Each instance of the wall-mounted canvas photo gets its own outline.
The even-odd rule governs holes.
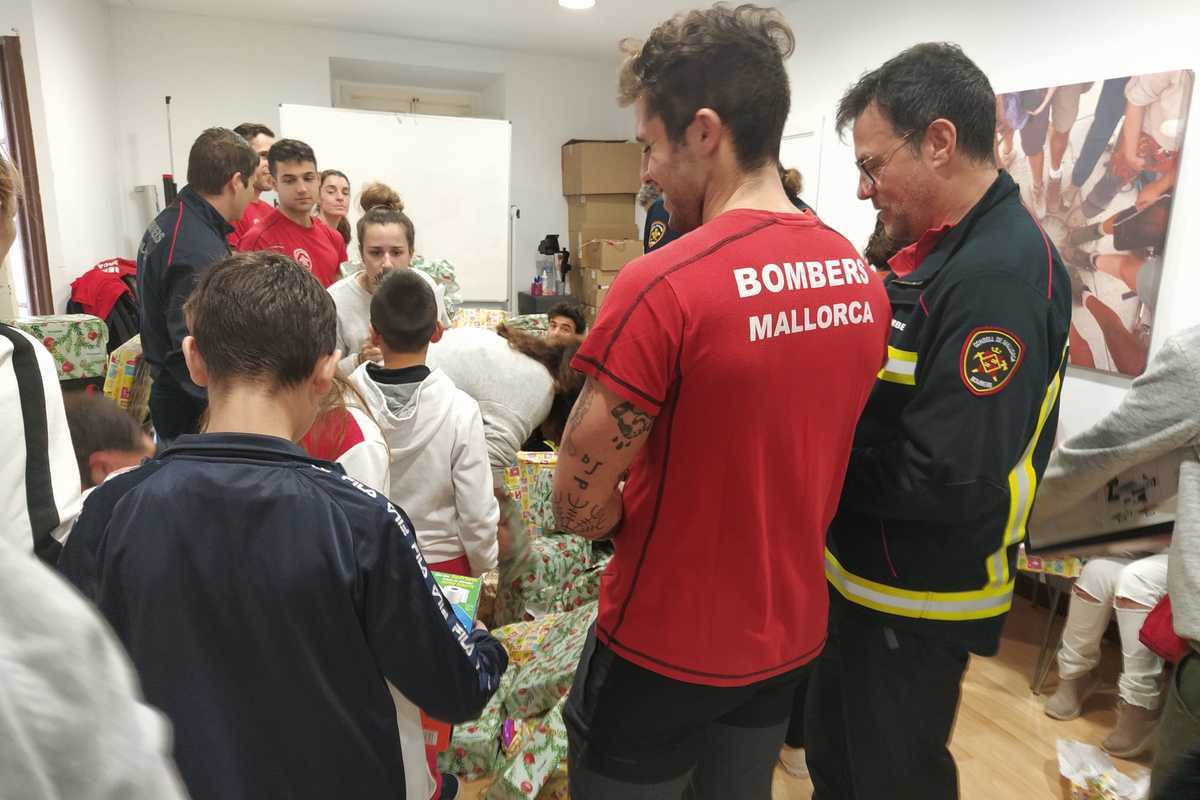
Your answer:
[[[1058,249],[1071,275],[1073,294],[1070,364],[1133,377],[1144,372],[1153,328],[1194,79],[1191,70],[1175,70],[998,94],[997,100],[996,160],[1021,186],[1023,200]]]

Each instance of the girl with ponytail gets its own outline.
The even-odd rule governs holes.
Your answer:
[[[386,275],[392,270],[410,268],[415,246],[415,228],[412,221],[404,212],[404,205],[399,195],[389,186],[376,182],[364,186],[359,202],[363,213],[357,223],[357,240],[363,269],[339,281],[329,288],[338,312],[337,346],[344,352],[338,370],[347,376],[364,362],[381,360],[382,355],[370,341],[369,334],[371,298]],[[448,327],[450,322],[445,309],[445,287],[423,272],[417,271],[427,280],[434,292],[437,303],[439,320]]]

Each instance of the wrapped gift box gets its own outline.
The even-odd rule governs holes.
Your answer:
[[[74,380],[84,378],[105,378],[108,367],[108,327],[102,319],[86,314],[69,314],[25,318],[12,321],[12,325],[24,331],[42,343],[54,358],[60,381]]]
[[[148,405],[151,383],[149,364],[144,359],[139,334],[113,351],[109,358],[108,367],[103,389],[103,393],[140,422],[144,422],[148,415]]]
[[[1083,562],[1081,558],[1070,556],[1053,557],[1027,556],[1023,543],[1018,549],[1017,564],[1018,570],[1034,573],[1041,573],[1068,578],[1077,578],[1081,573]]]
[[[495,622],[502,625],[524,620],[527,612],[536,617],[549,612],[568,610],[576,606],[575,601],[594,579],[584,577],[590,571],[603,571],[603,565],[597,565],[593,558],[593,546],[590,541],[572,534],[554,534],[533,540],[528,551],[522,559],[503,566],[499,579],[495,609]],[[599,575],[594,580],[597,597]]]
[[[589,628],[597,615],[597,604],[593,602],[573,611],[551,614],[532,622],[514,624],[497,630],[494,634],[509,650],[517,653],[521,663],[512,678],[504,682],[500,691],[504,712],[510,718],[523,720],[542,715],[558,704],[570,689]]]
[[[517,464],[507,470],[504,477],[506,489],[509,495],[518,505],[523,520],[530,536],[537,537],[554,529],[555,525],[551,496],[552,497],[554,473],[557,462],[557,452],[546,452],[520,451],[517,455]]]
[[[526,314],[511,317],[506,322],[507,328],[521,330],[532,334],[544,336],[548,330],[548,314],[540,313]]]
[[[545,790],[562,791],[563,763],[567,755],[568,741],[562,714],[565,698],[557,703],[543,718],[525,721],[512,753],[506,755],[502,766],[486,795],[487,800],[525,800],[536,797],[550,797]],[[550,785],[553,780],[561,787],[556,790]]]
[[[449,748],[438,756],[440,771],[454,774],[466,780],[475,780],[494,773],[497,769],[500,746],[499,734],[503,721],[502,702],[499,690],[488,703],[478,720],[454,726]]]
[[[466,327],[496,329],[501,323],[507,322],[508,317],[507,312],[501,309],[469,308],[460,308],[452,318],[452,328]]]

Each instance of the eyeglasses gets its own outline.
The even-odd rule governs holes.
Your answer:
[[[873,157],[867,157],[857,160],[855,164],[862,176],[866,178],[872,188],[876,187],[877,177],[888,164],[899,150],[908,143],[911,138],[915,135],[917,131],[911,131],[903,137],[898,145],[884,158],[878,161],[878,165],[871,165]]]

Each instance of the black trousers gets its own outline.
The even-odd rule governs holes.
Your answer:
[[[570,794],[574,800],[728,800],[770,800],[773,771],[786,730],[793,697],[803,668],[749,686],[717,687],[679,682],[642,668],[620,657],[597,639],[592,626],[563,715],[568,734]]]
[[[814,787],[813,800],[954,800],[959,797],[957,769],[947,746],[954,726],[962,678],[969,660],[966,648],[952,641],[914,633],[912,629],[889,626],[850,607],[841,597],[833,597],[828,641],[811,674],[806,706],[807,760]]]
[[[181,386],[166,370],[162,370],[152,384],[149,405],[150,414],[156,432],[160,441],[167,443],[181,435],[197,433],[200,418],[207,406],[206,402],[197,399]]]

